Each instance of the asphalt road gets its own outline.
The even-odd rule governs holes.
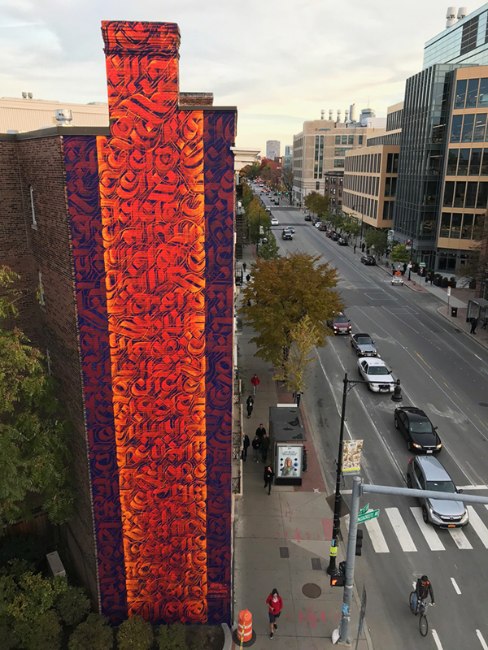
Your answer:
[[[404,405],[415,405],[424,409],[438,428],[444,447],[438,458],[448,470],[457,485],[469,493],[488,496],[488,352],[447,323],[437,312],[438,300],[433,294],[416,293],[405,287],[391,286],[387,274],[380,268],[362,266],[351,247],[341,247],[304,220],[302,211],[271,206],[281,224],[273,228],[281,251],[301,251],[320,255],[339,270],[339,288],[354,330],[368,332],[375,340],[381,356],[401,381]],[[364,583],[368,592],[367,621],[375,648],[432,648],[448,650],[488,648],[488,507],[476,504],[470,510],[470,524],[463,530],[438,530],[423,523],[418,502],[414,499],[372,495],[368,500],[372,507],[381,509],[380,518],[365,525],[363,555],[356,562],[356,583],[361,591]],[[347,393],[345,438],[364,439],[362,474],[364,482],[384,485],[405,486],[406,467],[411,454],[393,424],[394,403],[389,395],[375,395],[364,385],[355,385]],[[357,359],[350,346],[349,337],[331,337],[326,345],[317,351],[317,361],[311,369],[308,388],[303,398],[303,405],[312,424],[328,485],[334,486],[344,372],[351,379],[358,379]],[[427,638],[420,638],[417,620],[408,609],[408,597],[412,583],[425,572],[433,582],[437,606],[428,610],[430,629]],[[281,228],[292,224],[296,231],[293,241],[281,241]],[[345,478],[344,494],[350,489],[350,479]]]

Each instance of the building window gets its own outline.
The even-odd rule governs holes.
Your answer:
[[[462,133],[462,142],[472,142],[473,137],[474,119],[474,114],[465,114],[464,119]]]
[[[462,119],[462,115],[455,115],[452,120],[451,135],[450,142],[456,143],[461,141]]]
[[[363,144],[363,137],[364,136],[360,135],[358,137],[358,144],[361,145]]]
[[[482,182],[479,184],[477,202],[476,207],[481,209],[486,210],[487,206],[487,200],[488,196],[487,192],[488,188],[488,183]]]
[[[315,186],[317,191],[321,190],[320,189],[320,183],[321,182],[317,181]]]
[[[346,145],[344,144],[348,144],[347,143],[348,136],[346,135],[342,135],[341,138],[341,144]]]
[[[335,135],[335,144],[340,144],[341,140],[341,137],[337,135],[336,137]]]
[[[486,114],[476,114],[475,117],[473,139],[473,141],[478,142],[483,142],[485,139],[486,117]]]
[[[450,149],[448,153],[447,170],[447,175],[456,175],[457,171],[457,165],[459,153],[459,149]]]
[[[348,143],[349,145],[353,145],[354,143],[354,137],[353,135],[349,135],[348,138]]]
[[[478,183],[476,182],[468,182],[467,185],[466,195],[465,202],[465,208],[474,208],[476,204],[476,199]]]
[[[442,214],[440,231],[440,237],[449,237],[450,233],[450,226],[451,214],[449,213],[444,213]]]
[[[469,157],[470,149],[459,149],[459,161],[458,166],[457,175],[462,176],[466,176],[468,173],[468,169]]]
[[[478,27],[479,17],[478,15],[465,23],[462,28],[462,35],[460,53],[462,55],[475,49],[476,47]]]
[[[477,104],[478,99],[478,95],[479,79],[470,79],[468,82],[467,94],[466,99],[466,108],[475,108]]]
[[[473,237],[472,233],[473,225],[473,214],[464,214],[463,216],[461,232],[461,239],[472,239]]]
[[[31,224],[32,228],[37,229],[38,224],[37,224],[35,208],[34,197],[34,188],[31,186],[29,186],[30,199],[31,209],[31,216],[32,220]]]
[[[478,107],[488,107],[488,78],[482,78],[480,81],[480,85],[478,99]]]
[[[38,289],[37,296],[39,303],[41,306],[45,306],[45,295],[43,285],[42,274],[40,270],[38,273]]]
[[[454,108],[459,109],[464,108],[465,104],[465,100],[467,84],[467,80],[458,80],[456,86],[456,91]]]
[[[469,176],[478,176],[480,172],[481,161],[481,157],[482,149],[475,148],[471,150],[471,156],[469,170]]]

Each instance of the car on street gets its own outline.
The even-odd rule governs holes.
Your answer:
[[[327,325],[334,333],[334,335],[343,334],[350,334],[352,327],[351,322],[343,312],[339,312],[332,317],[332,318],[327,320]]]
[[[403,277],[398,271],[391,277],[391,284],[395,286],[403,286],[404,282]]]
[[[442,448],[442,443],[436,429],[428,417],[422,409],[411,406],[403,406],[395,409],[394,416],[394,424],[396,429],[403,435],[407,442],[408,449],[411,451],[429,454],[434,454],[440,452]]]
[[[386,367],[385,363],[381,358],[375,357],[360,357],[358,361],[358,371],[360,375],[368,384],[371,391],[376,392],[394,392],[395,381],[391,373],[391,370]]]
[[[282,231],[282,235],[281,235],[283,240],[293,240],[293,235],[289,229],[285,228],[284,227]]]
[[[305,213],[304,220],[307,221],[312,221],[312,219],[311,215],[307,213],[306,215]]]
[[[454,495],[461,492],[456,487],[448,472],[436,457],[430,456],[415,456],[410,459],[407,471],[407,486],[415,489],[437,491]],[[455,528],[465,526],[469,521],[469,516],[465,505],[462,501],[433,499],[420,497],[419,501],[422,508],[422,515],[425,522],[429,522],[441,528]]]
[[[348,244],[348,243],[347,239],[343,237],[339,237],[337,241],[337,244],[341,246],[347,246]]]
[[[372,265],[370,266],[376,265],[376,261],[373,255],[363,254],[360,259],[361,263],[365,265]]]
[[[351,345],[353,349],[356,353],[358,357],[374,357],[379,356],[374,341],[369,334],[365,333],[356,333],[351,336]]]
[[[321,223],[323,222],[320,221],[315,221],[314,226],[319,229],[321,227]]]
[[[279,225],[279,221],[276,217],[272,216],[271,219],[271,224],[272,226],[276,226]]]

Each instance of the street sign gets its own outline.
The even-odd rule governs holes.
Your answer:
[[[380,509],[374,509],[376,510],[371,510],[367,512],[364,514],[358,516],[358,523],[362,523],[365,521],[373,519],[378,517],[380,512]]]
[[[358,515],[360,516],[365,515],[369,508],[369,503],[364,506],[364,507],[359,510]]]

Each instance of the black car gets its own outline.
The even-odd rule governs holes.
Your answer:
[[[332,319],[328,319],[327,322],[328,327],[333,331],[335,335],[342,334],[350,334],[352,327],[351,322],[343,312],[339,312],[334,315]]]
[[[430,420],[423,410],[412,406],[403,406],[395,409],[394,416],[394,420],[395,428],[399,430],[406,439],[409,450],[431,454],[438,453],[442,448],[441,440],[436,431],[437,427],[433,426]]]
[[[358,357],[362,357],[367,356],[374,357],[378,355],[374,342],[370,335],[365,333],[357,333],[351,336],[351,346],[355,351]]]
[[[376,265],[376,261],[374,257],[371,255],[363,254],[360,259],[361,263],[362,263],[366,265]]]
[[[291,240],[293,239],[293,235],[291,231],[287,228],[284,228],[282,232],[282,239],[285,240]]]
[[[305,214],[304,219],[306,221],[312,221],[312,218],[310,214]]]
[[[337,241],[337,244],[341,246],[347,246],[348,244],[348,242],[346,238],[340,237],[339,238]]]

